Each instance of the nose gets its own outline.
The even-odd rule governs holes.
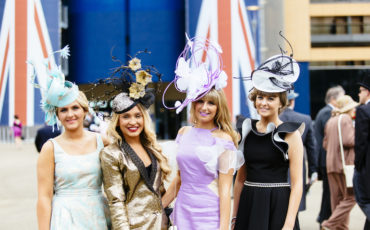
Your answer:
[[[208,107],[208,103],[206,102],[202,104],[201,108],[202,110],[206,110]]]
[[[67,116],[69,117],[73,116],[73,111],[70,109],[68,109],[67,112]]]
[[[267,105],[267,100],[264,96],[262,100],[261,99],[261,104],[265,105],[266,103]]]
[[[133,118],[129,119],[129,124],[131,125],[135,125],[137,123],[137,119],[136,118]]]

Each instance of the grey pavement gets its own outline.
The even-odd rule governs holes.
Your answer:
[[[0,190],[0,230],[37,230],[36,206],[37,192],[36,167],[36,163],[38,155],[33,143],[24,143],[22,147],[18,149],[12,144],[8,144],[0,143],[0,179],[1,183]],[[317,182],[312,186],[307,198],[307,210],[299,214],[299,218],[302,230],[318,230],[319,228],[316,219],[319,209],[321,194],[321,182]],[[349,229],[354,230],[361,230],[365,221],[365,217],[357,205],[351,212]]]

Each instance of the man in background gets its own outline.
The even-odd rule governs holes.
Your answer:
[[[367,75],[359,84],[359,100],[361,105],[356,109],[355,128],[355,169],[353,183],[356,200],[358,204],[367,217],[364,228],[366,230],[370,230],[370,143],[370,79],[370,75]]]
[[[340,86],[336,86],[328,89],[326,93],[325,100],[326,105],[319,111],[316,117],[314,127],[315,135],[317,143],[318,163],[319,170],[318,168],[319,177],[323,182],[323,189],[321,205],[320,211],[317,220],[320,224],[320,227],[323,221],[328,219],[331,215],[330,193],[327,175],[326,162],[326,152],[323,147],[323,143],[324,133],[325,126],[331,115],[332,110],[337,107],[337,98],[344,95],[345,93],[344,89]]]
[[[43,144],[51,138],[53,138],[61,134],[61,132],[59,128],[55,125],[54,126],[50,126],[46,124],[44,124],[43,127],[39,128],[37,131],[36,137],[35,140],[35,145],[37,149],[38,152],[40,152],[42,148]]]

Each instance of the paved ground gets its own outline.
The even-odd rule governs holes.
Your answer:
[[[36,207],[37,188],[36,179],[36,161],[38,155],[35,148],[32,143],[27,143],[23,145],[21,149],[17,149],[13,144],[0,144],[0,180],[2,185],[0,188],[0,230],[37,230]],[[318,182],[313,185],[307,198],[307,203],[308,209],[299,215],[302,230],[318,230],[319,228],[315,220],[319,209],[321,189],[321,183]],[[361,230],[363,226],[365,218],[357,205],[351,212],[350,225],[350,230]]]

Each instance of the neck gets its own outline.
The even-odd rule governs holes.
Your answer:
[[[278,115],[273,115],[275,116],[263,117],[261,115],[261,118],[259,122],[263,127],[267,127],[268,124],[272,122],[273,123],[277,126],[278,125],[281,123],[282,123],[280,119],[279,120]]]
[[[209,129],[209,130],[214,128],[217,126],[212,122],[208,122],[206,123],[199,123],[195,125],[196,128]]]
[[[128,143],[130,145],[132,145],[141,144],[140,137],[140,135],[139,135],[135,137],[124,136],[124,138],[127,144]]]
[[[67,139],[79,139],[83,137],[84,135],[84,131],[83,127],[82,127],[75,130],[65,130],[63,134]]]

